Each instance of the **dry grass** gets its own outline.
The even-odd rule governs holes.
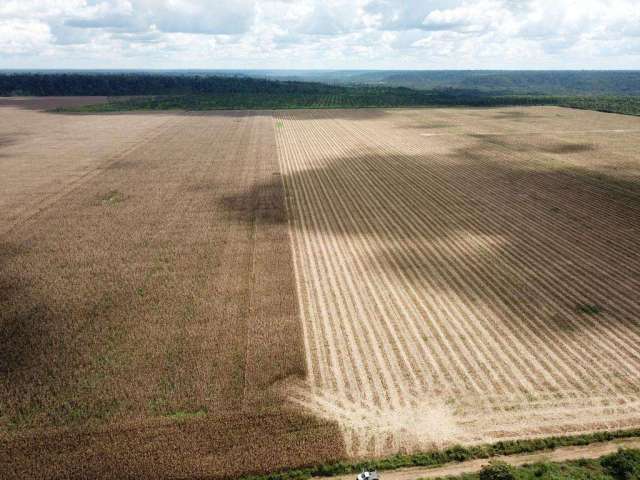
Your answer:
[[[640,425],[639,283],[640,167],[635,154],[640,143],[640,119],[545,107],[524,109],[464,109],[256,112],[165,115],[67,116],[4,108],[0,110],[0,165],[5,173],[0,193],[0,467],[5,478],[113,478],[221,477],[437,445]]]

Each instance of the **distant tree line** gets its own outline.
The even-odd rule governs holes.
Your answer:
[[[50,73],[13,73],[11,74],[0,74],[0,96],[123,96],[156,95],[207,94],[234,94],[247,93],[253,94],[268,93],[334,93],[347,87],[334,87],[319,83],[295,81],[277,81],[247,77],[187,75],[163,75],[132,73],[120,74]]]
[[[164,110],[171,109],[195,110],[234,109],[323,108],[398,107],[425,106],[476,106],[481,107],[519,105],[556,105],[637,115],[640,115],[640,96],[618,95],[601,96],[551,95],[547,94],[513,93],[509,91],[490,91],[477,88],[445,87],[419,89],[379,84],[326,84],[318,82],[253,78],[248,76],[126,73],[13,73],[0,75],[0,96],[105,96],[114,97],[106,104],[76,108],[80,111]],[[455,76],[456,72],[442,72],[441,76]]]
[[[476,97],[480,94],[507,95],[534,95],[629,96],[640,95],[640,71],[361,71],[321,72],[301,74],[296,78],[287,78],[287,73],[282,73],[282,79],[272,75],[270,79],[254,76],[249,73],[181,73],[177,72],[151,73],[105,73],[95,72],[73,73],[0,73],[0,96],[21,95],[46,96],[95,95],[118,96],[243,93],[336,94],[347,92],[346,88],[371,89],[378,92],[399,87],[420,90],[457,91],[459,96],[473,92]]]
[[[0,75],[0,96],[142,96],[146,98],[127,101],[117,105],[148,109],[181,108],[197,109],[214,108],[254,108],[349,107],[432,105],[475,105],[512,104],[514,99],[497,100],[478,90],[444,88],[432,90],[418,90],[402,87],[367,85],[348,86],[342,85],[330,85],[318,82],[270,80],[243,76],[181,75],[126,73],[16,73]],[[527,103],[536,103],[533,99]]]
[[[426,70],[424,71],[358,71],[303,73],[291,79],[312,79],[316,81],[329,81],[344,84],[363,84],[392,86],[401,86],[423,90],[445,88],[470,89],[499,94],[579,95],[640,95],[640,70],[599,71],[566,71],[547,70],[543,71],[450,70]],[[279,78],[275,73],[272,78]]]

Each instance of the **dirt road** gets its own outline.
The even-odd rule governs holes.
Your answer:
[[[615,452],[621,447],[630,448],[640,448],[640,439],[624,439],[607,442],[575,447],[564,447],[549,451],[535,453],[495,457],[491,459],[504,461],[515,466],[547,461],[556,462],[586,458],[590,459],[597,458]],[[426,478],[434,478],[452,476],[476,472],[488,463],[490,459],[479,459],[456,463],[451,463],[444,466],[435,468],[423,467],[406,468],[381,473],[381,477],[385,480],[414,480]],[[335,477],[335,480],[352,480],[356,476],[352,474]]]

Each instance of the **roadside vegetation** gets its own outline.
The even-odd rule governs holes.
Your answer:
[[[574,446],[581,446],[595,443],[640,436],[640,429],[634,429],[569,436],[519,440],[498,442],[491,444],[468,446],[455,445],[446,449],[410,454],[399,454],[375,460],[355,462],[341,462],[298,469],[269,474],[243,477],[243,480],[302,480],[314,477],[329,477],[360,472],[364,469],[385,471],[411,467],[435,467],[454,462],[460,462],[476,459],[487,459],[498,456],[537,452],[561,447]],[[478,474],[461,478],[479,478]],[[639,477],[624,477],[630,480]],[[634,454],[630,456],[635,459],[638,454]],[[620,457],[620,462],[628,457]],[[613,466],[614,460],[608,460]],[[575,477],[579,478],[593,478],[591,477]],[[490,477],[496,479],[502,477]],[[607,479],[611,477],[601,477]]]
[[[493,462],[482,468],[481,472],[445,478],[460,480],[583,480],[635,480],[640,479],[640,450],[632,449],[621,449],[617,452],[597,459],[581,459],[562,462],[541,462],[515,467],[503,462]]]

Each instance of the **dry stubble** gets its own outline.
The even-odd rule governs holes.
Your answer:
[[[448,109],[333,112],[305,111],[277,113],[278,143],[290,204],[309,376],[306,384],[291,387],[291,401],[341,425],[349,454],[359,456],[425,448],[452,442],[473,442],[634,426],[640,423],[639,297],[640,165],[634,155],[640,141],[640,119],[554,108],[524,109]]]

